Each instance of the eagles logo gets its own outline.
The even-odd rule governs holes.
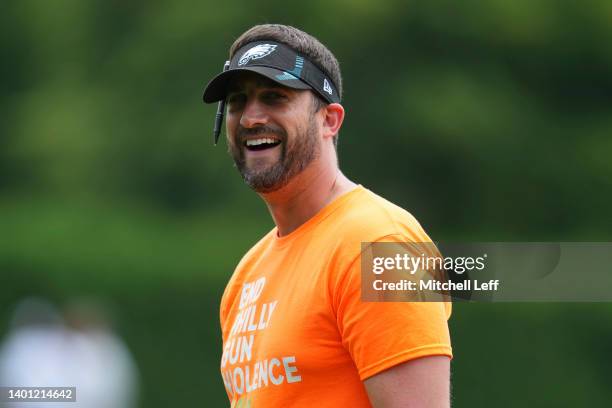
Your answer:
[[[250,60],[259,59],[264,57],[272,53],[278,45],[265,44],[261,44],[251,48],[242,55],[237,64],[240,66],[247,64]]]

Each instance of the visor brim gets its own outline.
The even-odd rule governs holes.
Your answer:
[[[223,72],[214,77],[207,85],[203,93],[203,101],[206,103],[212,103],[217,102],[226,98],[228,86],[231,81],[237,73],[245,71],[255,72],[283,86],[295,89],[312,89],[310,86],[296,77],[288,74],[284,71],[274,68],[262,66],[248,66],[250,67],[237,68]],[[278,79],[279,75],[288,79]]]

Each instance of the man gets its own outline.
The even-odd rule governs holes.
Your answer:
[[[430,242],[429,238],[410,214],[348,179],[338,168],[336,144],[345,113],[341,104],[342,82],[338,62],[331,52],[313,37],[293,27],[280,25],[260,25],[250,29],[240,36],[231,47],[229,69],[210,81],[204,92],[204,102],[227,101],[226,133],[229,150],[243,179],[266,203],[276,226],[242,258],[222,296],[220,313],[223,341],[221,372],[232,407],[448,407],[451,350],[447,322],[450,310],[447,304],[429,302],[362,302],[361,297],[360,258],[362,242]]]

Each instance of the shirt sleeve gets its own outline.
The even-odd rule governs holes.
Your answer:
[[[400,363],[426,356],[441,355],[453,358],[447,321],[450,315],[450,302],[364,302],[361,298],[361,258],[357,256],[340,278],[334,292],[334,301],[337,323],[344,347],[348,350],[358,370],[359,376],[363,380]],[[380,241],[401,242],[406,240],[400,236],[388,236]]]

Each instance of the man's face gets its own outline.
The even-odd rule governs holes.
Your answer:
[[[295,176],[304,170],[319,154],[320,149],[319,130],[316,123],[313,105],[314,99],[309,91],[286,88],[256,73],[244,72],[238,74],[232,83],[227,96],[227,126],[228,148],[245,182],[255,191],[263,193],[275,191],[283,187]]]

